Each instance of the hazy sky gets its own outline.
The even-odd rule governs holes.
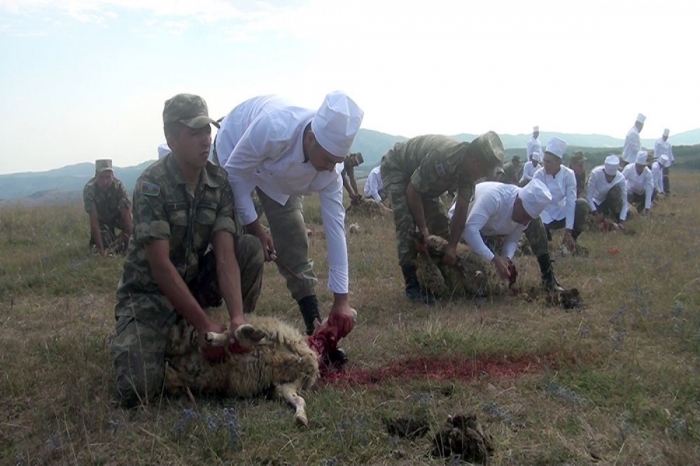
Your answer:
[[[364,128],[400,135],[478,133],[489,130],[511,134],[528,133],[535,124],[545,131],[604,134],[623,138],[640,111],[648,116],[642,138],[656,138],[668,126],[674,134],[699,127],[698,111],[700,104],[698,56],[700,3],[688,1],[552,0],[513,1],[373,0],[0,0],[0,173],[39,171],[100,158],[113,158],[115,166],[130,166],[156,157],[156,146],[164,141],[161,116],[164,100],[179,92],[198,93],[208,101],[211,117],[221,117],[245,98],[274,92],[302,105],[317,109],[326,93],[341,88],[365,110]]]

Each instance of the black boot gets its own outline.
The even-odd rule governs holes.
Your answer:
[[[548,253],[546,253],[537,257],[537,259],[540,267],[542,283],[546,290],[551,291],[564,291],[564,288],[561,287],[554,276],[551,259]]]
[[[421,289],[416,273],[416,267],[413,265],[408,265],[406,266],[402,266],[402,271],[405,281],[405,293],[407,298],[413,302],[432,305],[436,302],[433,294]]]
[[[307,335],[312,335],[315,329],[315,325],[314,324],[316,321],[321,322],[321,318],[319,306],[317,299],[315,295],[309,295],[298,301],[299,307],[305,323]]]

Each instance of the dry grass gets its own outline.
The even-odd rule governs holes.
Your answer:
[[[111,369],[105,341],[113,330],[113,293],[121,272],[121,259],[87,257],[88,220],[79,205],[28,210],[21,208],[0,211],[0,464],[397,464],[444,464],[443,460],[429,457],[429,437],[410,441],[389,436],[381,420],[409,415],[429,420],[434,433],[449,414],[475,412],[495,441],[493,464],[679,464],[700,464],[700,267],[697,260],[700,254],[698,202],[700,195],[695,173],[674,173],[675,195],[656,208],[652,216],[629,222],[636,235],[585,233],[580,241],[591,250],[589,258],[562,257],[554,265],[561,283],[579,288],[587,305],[582,311],[568,312],[506,297],[487,301],[441,303],[431,308],[409,304],[403,297],[402,280],[396,260],[392,219],[353,218],[361,232],[349,236],[352,303],[360,313],[358,325],[344,344],[350,355],[350,370],[376,368],[410,358],[462,357],[470,362],[500,361],[505,367],[523,358],[541,362],[525,373],[500,377],[498,372],[477,371],[464,380],[418,376],[413,380],[387,378],[368,385],[321,384],[308,395],[309,429],[296,428],[288,407],[264,400],[214,400],[162,399],[159,404],[132,413],[110,408]],[[282,317],[301,326],[299,313],[274,268],[268,265],[258,313]],[[306,215],[315,233],[311,240],[321,302],[329,309],[325,247],[317,198],[306,199]],[[521,280],[534,284],[538,278],[534,257],[517,259]]]

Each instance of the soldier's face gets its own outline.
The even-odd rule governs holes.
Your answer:
[[[112,171],[105,171],[96,176],[96,183],[101,192],[106,192],[110,188],[114,181],[114,176]]]
[[[171,148],[173,154],[187,165],[193,168],[205,168],[212,142],[211,135],[211,126],[207,125],[201,128],[195,129],[183,125],[176,131],[167,137],[169,147]]]
[[[333,171],[338,163],[344,163],[344,157],[336,157],[324,149],[316,140],[314,134],[309,130],[304,137],[304,148],[309,161],[317,171]]]
[[[570,164],[570,168],[577,174],[580,175],[584,173],[584,162],[575,162]]]

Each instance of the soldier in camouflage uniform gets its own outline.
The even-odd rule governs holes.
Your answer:
[[[456,263],[456,248],[466,219],[468,203],[472,196],[476,180],[493,175],[496,169],[501,169],[504,152],[500,139],[494,132],[489,132],[470,142],[458,142],[446,136],[436,135],[419,136],[397,144],[387,152],[381,165],[381,172],[384,188],[390,197],[395,222],[399,262],[405,281],[405,294],[411,301],[433,304],[435,298],[421,289],[416,274],[415,256],[423,246],[415,238],[426,238],[429,233],[449,238],[444,260],[449,264]],[[448,191],[456,192],[457,198],[455,212],[448,229],[448,220],[439,196]]]
[[[89,216],[91,236],[89,246],[99,255],[104,256],[106,250],[115,254],[125,252],[132,232],[132,224],[131,203],[129,196],[123,183],[114,177],[111,160],[105,159],[95,161],[95,176],[88,181],[83,190],[84,207]]]
[[[517,185],[522,173],[522,168],[521,161],[519,156],[515,155],[509,163],[505,164],[504,169],[503,175],[501,181],[504,183]]]
[[[344,188],[345,188],[353,204],[357,204],[362,198],[362,197],[358,190],[354,174],[354,168],[362,164],[364,161],[362,154],[358,152],[356,153],[352,153],[345,157],[341,174]]]
[[[226,171],[207,161],[211,140],[211,125],[216,123],[208,117],[207,105],[198,95],[180,94],[166,101],[163,116],[165,134],[172,152],[146,169],[137,181],[134,194],[134,213],[135,227],[116,296],[116,337],[110,345],[116,371],[118,395],[121,406],[128,407],[149,402],[161,391],[164,376],[166,347],[172,327],[183,318],[196,329],[204,357],[213,362],[225,357],[224,349],[209,347],[203,336],[210,331],[221,332],[225,328],[210,320],[204,309],[220,305],[223,297],[230,316],[230,330],[234,330],[244,323],[244,312],[253,312],[260,292],[264,259],[260,242],[254,236],[241,234],[241,229],[234,219],[233,196]]]
[[[572,156],[569,162],[569,167],[574,171],[576,179],[577,189],[577,198],[582,199],[586,199],[587,184],[585,166],[585,162],[588,160],[582,151],[576,151]]]

